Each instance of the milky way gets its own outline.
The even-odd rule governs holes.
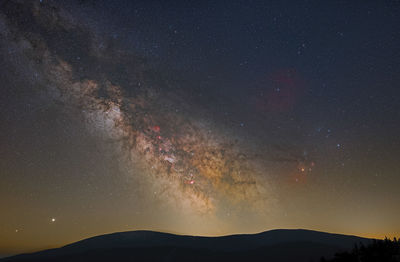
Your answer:
[[[8,22],[8,17],[2,17],[2,31],[5,47],[25,56],[25,61],[10,61],[31,78],[37,88],[54,102],[62,103],[66,107],[83,115],[88,130],[96,135],[100,135],[106,140],[112,141],[125,166],[140,166],[144,172],[131,174],[150,181],[151,187],[147,190],[156,192],[164,204],[191,210],[199,214],[214,214],[222,202],[229,205],[245,205],[255,208],[270,207],[274,200],[272,189],[265,176],[266,167],[261,164],[254,165],[255,157],[249,158],[235,138],[231,138],[229,129],[221,132],[222,127],[197,115],[193,116],[188,108],[192,106],[184,96],[148,83],[144,64],[137,57],[113,49],[109,40],[93,33],[56,7],[37,2],[16,9],[13,1],[4,6],[10,10],[9,17],[13,16],[13,23]],[[115,74],[123,78],[123,83],[117,83],[112,79]],[[24,17],[31,17],[30,24],[25,23]],[[81,66],[82,61],[89,63],[84,70]],[[66,41],[62,44],[58,43],[60,37]],[[11,13],[17,9],[22,10],[18,13]],[[123,85],[129,85],[129,92]]]

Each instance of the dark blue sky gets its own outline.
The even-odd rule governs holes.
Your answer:
[[[398,116],[397,84],[400,75],[399,68],[399,7],[397,2],[354,2],[350,3],[307,1],[292,2],[288,1],[263,2],[259,1],[204,1],[200,3],[189,1],[171,3],[147,1],[140,2],[122,1],[118,4],[107,1],[93,3],[89,2],[85,5],[89,9],[94,7],[99,23],[109,26],[107,33],[112,35],[128,48],[135,49],[164,66],[178,71],[178,77],[184,78],[188,83],[181,88],[205,90],[201,93],[215,92],[222,97],[233,98],[239,97],[243,102],[267,88],[269,75],[282,70],[294,70],[305,82],[303,103],[298,106],[298,113],[302,112],[304,118],[311,111],[316,112],[310,117],[313,122],[324,121],[328,118],[335,122],[352,119],[372,126],[371,122],[388,120]],[[342,117],[341,110],[346,110],[347,115]]]

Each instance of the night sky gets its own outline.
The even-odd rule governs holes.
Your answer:
[[[400,1],[245,1],[100,1],[0,0],[0,254],[10,254],[59,246],[92,236],[111,232],[144,229],[182,234],[213,235],[252,233],[279,228],[300,228],[378,238],[400,236]]]

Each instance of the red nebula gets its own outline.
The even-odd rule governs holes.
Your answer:
[[[273,73],[268,76],[265,87],[261,91],[262,95],[258,94],[256,100],[256,106],[257,110],[264,112],[286,112],[291,110],[295,105],[304,92],[305,88],[305,82],[297,71],[293,69],[283,69],[285,70],[280,70]]]
[[[193,180],[186,180],[185,183],[188,184],[192,185],[196,182]]]

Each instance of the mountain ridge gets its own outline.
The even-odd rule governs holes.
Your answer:
[[[323,255],[328,257],[337,252],[351,248],[357,243],[366,243],[373,240],[356,236],[329,233],[303,229],[275,229],[254,234],[239,234],[214,237],[183,235],[144,230],[119,232],[96,236],[81,240],[58,248],[47,250],[0,259],[0,261],[66,261],[82,259],[86,261],[98,261],[108,256],[123,256],[118,261],[130,260],[140,253],[140,259],[154,258],[149,261],[164,261],[166,257],[174,261],[182,261],[194,256],[202,261],[217,258],[221,260],[243,257],[255,256],[260,257],[268,257],[274,254],[270,261],[289,261],[294,258],[298,261],[310,261],[307,259]],[[305,260],[297,259],[299,252]]]

